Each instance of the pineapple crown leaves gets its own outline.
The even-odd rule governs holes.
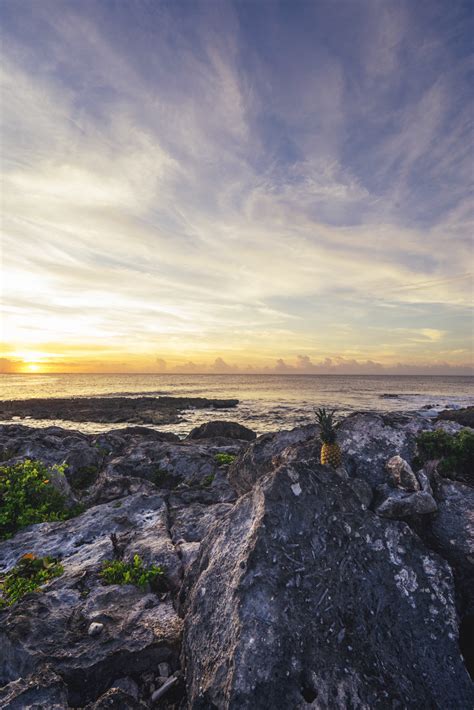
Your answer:
[[[315,411],[321,430],[321,439],[323,443],[332,444],[336,442],[336,433],[334,429],[335,420],[334,416],[337,410],[327,410],[324,408],[320,408]]]

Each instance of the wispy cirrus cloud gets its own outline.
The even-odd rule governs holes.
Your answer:
[[[79,349],[86,343],[103,346],[154,366],[154,352],[182,367],[186,357],[230,355],[237,364],[251,354],[256,365],[273,357],[294,358],[303,351],[318,361],[339,356],[363,369],[365,360],[393,364],[400,360],[465,364],[471,359],[470,328],[472,233],[469,193],[467,46],[461,9],[415,7],[408,3],[364,4],[355,15],[352,3],[329,8],[308,3],[284,21],[280,5],[200,4],[137,3],[112,12],[106,3],[71,4],[56,0],[26,7],[4,2],[4,98],[2,102],[4,337],[13,349],[47,343]],[[401,335],[403,325],[420,339]]]

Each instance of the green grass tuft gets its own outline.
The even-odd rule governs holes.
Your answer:
[[[131,584],[144,589],[149,583],[152,588],[157,587],[160,579],[164,577],[164,571],[162,567],[153,565],[145,566],[143,561],[138,555],[134,555],[132,563],[121,560],[107,560],[103,563],[100,575],[104,583],[108,585],[117,584],[122,585]]]
[[[58,577],[63,573],[64,569],[56,559],[49,557],[38,558],[32,554],[26,554],[20,560],[16,566],[9,572],[0,578],[0,609],[4,607],[10,606],[20,600],[24,595],[37,590],[43,585],[52,579]]]
[[[231,464],[236,458],[236,454],[222,453],[217,453],[214,457],[215,461],[217,462],[219,466]]]

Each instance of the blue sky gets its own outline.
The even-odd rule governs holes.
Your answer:
[[[1,1],[3,63],[2,118],[3,333],[5,370],[128,370],[271,371],[274,367],[301,372],[467,372],[472,366],[472,115],[472,68],[473,4],[465,2],[316,1],[312,2],[54,1]]]

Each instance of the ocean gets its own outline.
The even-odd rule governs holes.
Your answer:
[[[207,375],[63,374],[0,375],[0,399],[25,399],[35,397],[68,397],[121,395],[130,397],[172,395],[218,398],[237,398],[240,402],[237,408],[225,411],[192,410],[184,412],[181,423],[154,428],[185,435],[195,426],[212,419],[227,419],[240,422],[260,433],[291,428],[314,420],[314,409],[321,406],[336,409],[341,415],[356,410],[421,412],[426,416],[434,416],[439,410],[474,405],[474,377],[444,376],[270,375]],[[119,427],[120,425],[30,419],[21,421],[30,425],[47,426],[54,424],[88,432],[97,432]]]

